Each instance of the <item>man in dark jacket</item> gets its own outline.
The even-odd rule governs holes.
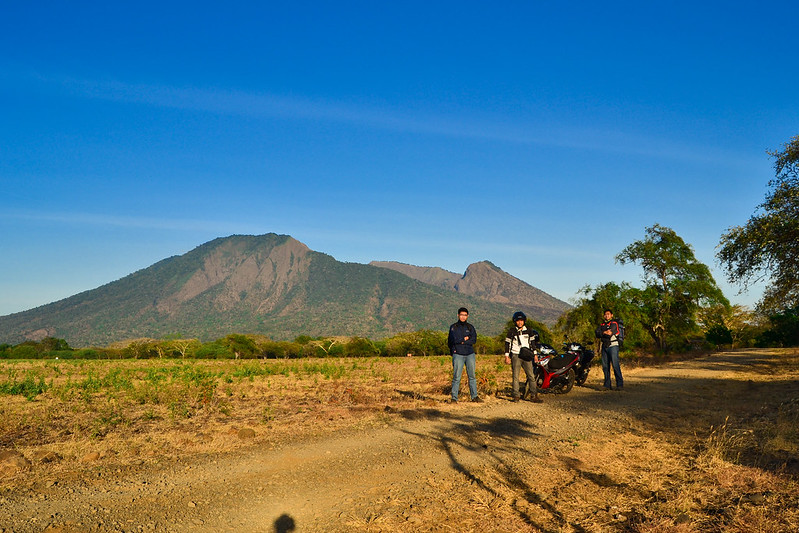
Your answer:
[[[604,312],[604,317],[605,321],[596,328],[595,336],[601,340],[601,358],[604,377],[604,389],[611,390],[611,386],[610,367],[612,366],[616,382],[616,390],[623,390],[623,379],[620,366],[619,353],[619,336],[621,331],[617,320],[614,320],[612,311],[607,308]]]
[[[473,402],[481,402],[482,400],[478,395],[476,377],[476,355],[473,348],[477,337],[475,328],[467,320],[469,314],[467,308],[463,307],[458,310],[458,321],[449,327],[448,343],[449,351],[452,356],[453,372],[451,395],[451,402],[457,402],[464,365],[467,372],[470,395]]]

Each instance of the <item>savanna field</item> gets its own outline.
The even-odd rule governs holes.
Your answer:
[[[26,498],[63,489],[100,474],[105,481],[147,475],[182,464],[207,464],[303,445],[329,451],[335,438],[359,448],[367,436],[401,427],[411,434],[433,431],[435,437],[416,447],[403,439],[395,453],[370,459],[369,464],[385,463],[389,469],[382,479],[389,494],[354,500],[333,517],[317,516],[307,530],[440,531],[456,515],[463,531],[794,531],[799,523],[799,356],[795,350],[752,350],[729,356],[723,353],[685,361],[625,360],[629,392],[600,392],[598,368],[593,369],[587,387],[575,387],[570,395],[545,395],[544,405],[505,402],[511,372],[496,355],[478,357],[479,386],[486,404],[446,406],[451,370],[449,357],[333,358],[298,360],[223,360],[5,361],[0,364],[0,448],[24,460],[3,462],[2,499],[25,508]],[[75,530],[126,530],[122,521],[116,526],[63,518]],[[436,473],[415,490],[415,467],[429,463]],[[177,530],[181,518],[165,516],[152,530]],[[329,470],[331,488],[354,473]],[[467,456],[496,448],[487,458],[457,459],[459,448]],[[367,474],[346,485],[371,482]],[[436,466],[442,448],[449,459]],[[336,498],[330,505],[346,505]]]

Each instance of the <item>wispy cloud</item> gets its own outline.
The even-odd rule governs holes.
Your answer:
[[[191,219],[170,219],[83,213],[78,212],[74,213],[40,213],[28,211],[7,211],[0,214],[0,220],[32,222],[36,223],[57,224],[134,229],[211,232],[220,235],[235,233],[260,233],[262,229],[251,225],[233,222]]]
[[[328,100],[217,88],[177,87],[171,86],[31,75],[36,82],[60,87],[77,97],[141,104],[173,109],[257,118],[275,118],[295,120],[327,121],[352,124],[399,132],[553,147],[732,165],[747,163],[742,155],[708,147],[701,150],[666,139],[649,138],[633,132],[626,132],[618,127],[597,128],[569,125],[567,120],[559,121],[509,118],[505,116],[488,117],[434,115],[402,109]]]

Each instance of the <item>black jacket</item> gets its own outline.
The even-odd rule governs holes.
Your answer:
[[[473,346],[477,337],[475,328],[470,323],[458,321],[449,327],[448,344],[450,354],[468,355],[475,352]],[[464,338],[468,336],[468,341]]]

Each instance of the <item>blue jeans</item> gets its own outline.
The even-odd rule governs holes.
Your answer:
[[[464,366],[466,367],[469,389],[471,398],[478,397],[476,375],[476,356],[474,352],[468,355],[452,354],[453,371],[453,375],[451,395],[453,399],[457,400],[459,392],[461,379]]]
[[[604,388],[611,388],[610,366],[612,366],[617,388],[623,388],[623,379],[620,366],[619,353],[619,346],[610,346],[602,349],[601,358],[604,377]]]

